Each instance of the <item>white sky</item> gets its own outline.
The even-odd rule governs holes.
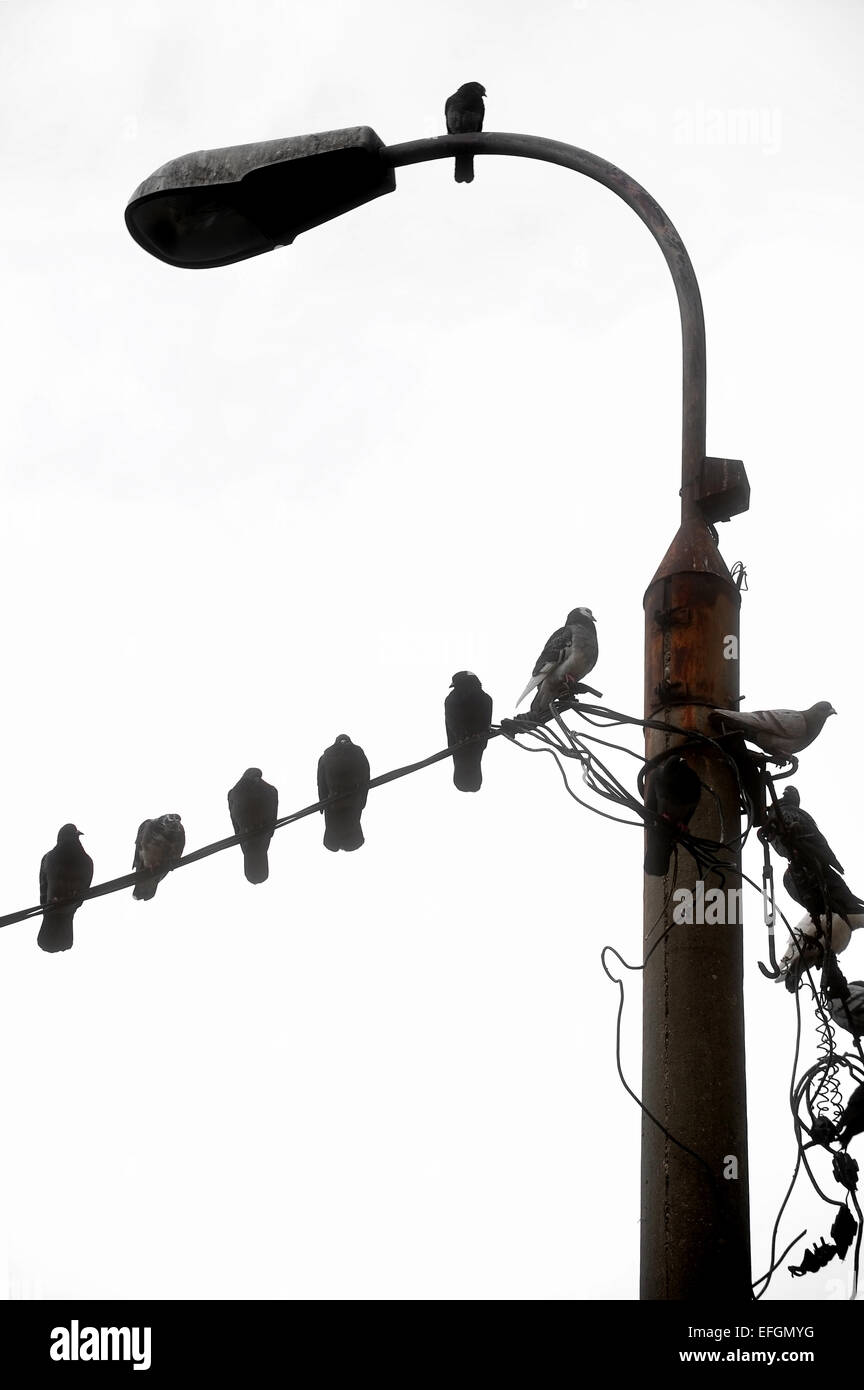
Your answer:
[[[478,160],[475,184],[457,187],[448,162],[400,171],[397,192],[274,253],[226,269],[184,273],[146,256],[124,230],[128,195],[159,164],[191,150],[367,123],[389,143],[442,132],[444,98],[467,79],[487,86],[487,129],[537,133],[581,145],[617,163],[650,189],[681,232],[699,276],[708,327],[709,453],[746,460],[753,510],[720,530],[725,558],[746,561],[741,685],[750,708],[831,700],[840,713],[804,758],[797,783],[861,893],[861,859],[859,378],[862,10],[853,3],[501,3],[264,3],[7,0],[0,8],[0,144],[6,209],[2,224],[5,712],[0,819],[3,912],[35,902],[39,861],[67,819],[80,825],[100,881],[128,871],[140,820],[179,810],[192,848],[230,833],[225,792],[251,763],[279,787],[282,814],[313,801],[318,754],[346,730],[381,772],[443,746],[442,702],[454,670],[475,669],[506,716],[546,637],[577,604],[596,613],[602,653],[593,680],[613,707],[641,712],[642,594],[677,527],[680,445],[680,331],[670,275],[648,231],[612,194],[582,178],[522,160]],[[237,850],[179,872],[145,905],[123,892],[82,908],[72,952],[51,958],[35,948],[38,919],[3,931],[0,1013],[5,1131],[0,1170],[11,1297],[632,1298],[638,1293],[639,1114],[614,1075],[616,992],[599,969],[605,941],[636,961],[641,939],[641,835],[584,812],[567,798],[551,759],[525,757],[500,739],[486,753],[482,794],[459,796],[445,764],[370,794],[361,853],[328,855],[318,816],[276,835],[267,886],[248,886]],[[745,932],[754,1273],[767,1267],[769,1231],[795,1156],[786,1102],[795,1029],[791,998],[758,975],[766,947],[758,895],[747,894]],[[826,1235],[833,1214],[798,1189],[780,1234]],[[846,1291],[832,1266],[805,1281],[778,1276],[769,1297],[826,1298]],[[639,979],[632,977],[625,1016],[625,1071],[639,1087]],[[843,962],[850,977],[864,976],[864,943],[854,938]]]

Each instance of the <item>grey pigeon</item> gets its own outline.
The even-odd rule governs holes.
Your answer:
[[[339,799],[322,809],[325,821],[324,846],[332,851],[353,851],[365,844],[361,823],[361,815],[367,799],[371,768],[361,747],[353,744],[349,736],[341,733],[319,758],[317,774],[319,801],[338,794]]]
[[[40,903],[45,910],[37,939],[38,945],[47,952],[61,952],[73,946],[73,921],[75,913],[92,881],[93,873],[93,861],[80,844],[80,832],[73,823],[67,823],[60,828],[55,847],[42,857],[39,876]]]
[[[278,793],[276,788],[264,781],[260,768],[248,768],[228,794],[228,806],[235,834],[247,837],[241,840],[245,876],[250,883],[257,884],[266,881],[269,875],[268,848],[273,835],[278,814]]]
[[[864,1084],[859,1084],[852,1093],[841,1116],[837,1136],[840,1140],[842,1148],[845,1150],[851,1138],[864,1131]]]
[[[445,722],[448,746],[455,749],[452,757],[454,785],[462,792],[477,792],[482,784],[481,762],[488,740],[479,738],[463,747],[459,746],[463,740],[488,732],[491,724],[493,703],[490,695],[483,691],[479,678],[473,672],[461,671],[453,675],[450,691],[444,700]]]
[[[711,720],[730,729],[740,731],[750,743],[754,743],[773,759],[780,762],[785,762],[811,744],[821,731],[828,717],[836,712],[829,702],[821,701],[804,711],[797,711],[782,709],[745,712],[717,709],[712,712]]]
[[[840,875],[834,869],[800,858],[791,861],[783,876],[783,885],[791,897],[806,909],[815,923],[828,911],[841,917],[849,924],[851,917],[864,913],[864,902],[853,893]]]
[[[697,774],[679,754],[665,759],[647,777],[644,801],[646,809],[654,814],[646,822],[647,843],[644,864],[644,873],[661,877],[667,872],[673,847],[684,832],[699,802],[701,794],[701,783]]]
[[[772,805],[765,817],[762,835],[783,858],[791,859],[799,855],[823,865],[832,867],[842,874],[844,870],[812,816],[800,808],[800,795],[794,786],[786,786],[778,807]]]
[[[478,82],[469,82],[462,85],[445,102],[445,117],[448,133],[452,134],[482,132],[485,111],[483,98],[486,94],[485,88]],[[455,161],[455,182],[460,183],[471,183],[474,177],[473,154],[467,153],[457,155]]]
[[[182,856],[185,845],[185,832],[179,814],[168,813],[159,817],[143,821],[137,833],[133,865],[133,869],[145,876],[133,887],[133,897],[138,900],[149,900],[154,897],[159,883],[175,866]]]
[[[565,626],[555,631],[547,641],[534,667],[532,677],[517,701],[517,707],[532,689],[538,689],[531,705],[531,713],[539,715],[547,711],[551,700],[565,697],[593,668],[598,658],[598,645],[594,617],[589,607],[574,608],[568,615]]]

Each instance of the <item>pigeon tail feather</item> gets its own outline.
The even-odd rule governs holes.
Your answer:
[[[453,756],[453,783],[459,791],[472,793],[479,791],[482,785],[482,770],[481,766],[483,750],[482,746],[478,744],[473,747],[465,749]]]
[[[334,852],[341,850],[352,852],[366,843],[359,818],[353,811],[346,812],[327,808],[325,812],[325,823],[324,846]]]
[[[37,939],[37,944],[43,950],[49,953],[55,953],[70,949],[73,944],[73,922],[75,907],[49,909],[44,913]]]
[[[269,842],[269,836],[267,842],[263,839],[256,839],[242,844],[245,878],[252,884],[259,884],[265,882],[269,876],[268,846]]]
[[[516,709],[521,704],[530,692],[538,687],[544,681],[547,671],[541,673],[532,677],[519,697],[516,702]]]
[[[649,833],[644,862],[644,874],[663,877],[668,872],[675,837],[671,832],[653,828]]]
[[[148,877],[134,886],[133,891],[133,898],[143,901],[150,900],[155,897],[159,881],[159,877]]]
[[[474,159],[472,154],[461,154],[456,156],[454,178],[457,183],[469,183],[473,181],[474,177]]]

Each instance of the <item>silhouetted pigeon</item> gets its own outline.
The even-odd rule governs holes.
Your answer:
[[[841,1116],[838,1133],[842,1148],[846,1149],[851,1138],[864,1131],[864,1084],[859,1084],[852,1093]]]
[[[485,88],[478,82],[470,82],[462,85],[445,103],[445,117],[448,133],[452,134],[482,132],[485,111],[483,98],[486,94]],[[474,179],[473,154],[457,154],[455,161],[455,182],[471,183]]]
[[[767,839],[772,846],[782,857],[790,859],[799,855],[819,863],[825,867],[831,866],[842,874],[844,870],[812,816],[800,808],[800,795],[795,787],[787,785],[778,806],[772,806],[765,816],[761,838]]]
[[[249,768],[228,794],[228,806],[235,834],[250,837],[241,840],[245,875],[250,884],[258,884],[267,880],[269,874],[268,849],[273,834],[278,813],[278,793],[276,788],[264,781],[260,768]]]
[[[697,774],[679,754],[663,760],[647,777],[644,800],[646,809],[654,814],[656,821],[650,817],[646,820],[647,839],[644,870],[649,875],[663,876],[668,869],[673,846],[684,832],[699,802],[701,794],[701,783]]]
[[[820,733],[828,717],[836,712],[829,702],[822,700],[803,712],[783,709],[744,712],[717,709],[712,712],[711,719],[727,728],[740,731],[750,743],[754,743],[773,759],[780,762],[785,762],[809,745]]]
[[[532,676],[516,703],[517,707],[532,689],[538,688],[531,705],[531,713],[539,716],[547,710],[551,700],[566,697],[579,682],[593,669],[598,657],[598,645],[594,617],[590,609],[581,606],[568,614],[565,626],[555,631],[547,641],[535,664]]]
[[[338,794],[339,799],[322,809],[325,820],[324,846],[332,851],[354,851],[363,845],[364,837],[361,825],[361,815],[367,799],[370,776],[370,765],[361,747],[353,744],[349,736],[341,733],[319,758],[317,774],[319,801]]]
[[[864,903],[850,890],[842,877],[831,867],[823,867],[799,857],[791,861],[783,876],[783,884],[790,896],[807,910],[813,920],[818,921],[827,911],[840,916],[848,923],[851,916],[864,913]]]
[[[185,845],[185,833],[179,814],[168,813],[159,817],[143,821],[138,830],[133,861],[133,870],[148,875],[133,887],[133,898],[140,900],[148,900],[154,897],[159,883],[175,866],[182,856]]]
[[[47,952],[61,952],[73,946],[73,921],[75,913],[92,881],[93,873],[93,861],[80,844],[80,832],[73,823],[67,823],[60,828],[55,847],[41,859],[39,878],[40,903],[45,909],[37,940],[38,945]]]
[[[479,678],[473,672],[461,671],[454,674],[450,690],[445,699],[445,723],[448,746],[456,749],[453,754],[453,781],[458,790],[465,792],[477,792],[482,784],[481,760],[488,741],[480,738],[464,747],[457,747],[464,740],[488,731],[491,723],[493,703],[490,695],[483,691]]]

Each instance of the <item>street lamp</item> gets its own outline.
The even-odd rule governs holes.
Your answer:
[[[711,708],[738,708],[739,593],[717,548],[712,524],[748,509],[750,487],[740,461],[705,457],[706,375],[704,320],[698,284],[686,249],[672,223],[649,193],[619,168],[585,150],[546,138],[506,133],[451,134],[388,147],[366,126],[199,153],[172,160],[139,186],[125,211],[128,230],[145,250],[176,267],[217,267],[288,244],[300,233],[395,189],[395,168],[461,154],[518,156],[560,165],[605,185],[633,209],[654,236],[670,269],[680,308],[683,367],[681,525],[645,595],[645,719],[672,723],[687,733],[708,734]],[[699,897],[696,861],[680,856],[676,880],[646,876],[644,895],[644,981],[642,1098],[649,1115],[643,1117],[641,1296],[645,1299],[751,1299],[741,923],[673,927],[673,886]],[[727,759],[708,742],[688,745],[687,756],[713,794],[703,797],[688,829],[727,846],[726,900],[735,904],[740,858],[739,788]],[[653,757],[682,741],[675,733],[648,729],[645,756]]]

